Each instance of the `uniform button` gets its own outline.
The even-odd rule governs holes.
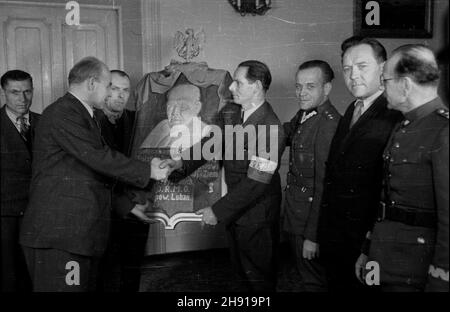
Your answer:
[[[422,237],[418,237],[417,240],[418,243],[421,244],[425,244],[425,239]]]
[[[291,186],[287,185],[286,188],[289,189],[290,187]]]
[[[22,211],[19,213],[22,217],[24,214],[24,212]]]
[[[289,165],[292,166],[293,164],[294,163],[290,162]]]
[[[395,201],[391,201],[391,205],[395,205]]]
[[[394,161],[394,159],[392,158],[390,158],[390,162],[393,163]]]
[[[392,176],[392,174],[388,174],[388,177],[391,178]]]
[[[405,130],[401,130],[401,134],[402,132],[403,134],[407,132]]]
[[[313,197],[309,197],[308,200],[310,202],[314,201],[313,200]]]
[[[406,163],[407,161],[407,159],[402,159],[402,162]]]
[[[397,141],[394,145],[395,148],[399,148],[400,146],[400,145]]]

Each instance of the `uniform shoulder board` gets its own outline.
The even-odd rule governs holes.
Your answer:
[[[442,109],[438,109],[436,112],[441,116],[446,117],[444,118],[449,119],[449,111],[446,109],[440,108]]]

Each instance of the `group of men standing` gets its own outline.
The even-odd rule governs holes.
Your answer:
[[[342,72],[346,86],[355,99],[341,117],[329,99],[334,73],[329,64],[320,60],[306,61],[299,66],[294,80],[300,109],[288,123],[281,123],[265,97],[272,80],[269,68],[259,61],[246,61],[237,66],[230,89],[234,103],[228,103],[219,113],[219,124],[223,127],[230,125],[255,126],[256,136],[247,136],[244,142],[244,158],[223,158],[228,193],[218,201],[198,211],[207,225],[225,222],[232,264],[249,291],[274,291],[276,287],[277,262],[280,225],[287,234],[304,291],[362,291],[379,288],[367,285],[365,278],[369,261],[378,263],[381,291],[448,291],[448,111],[437,95],[439,71],[433,52],[423,45],[407,45],[394,50],[388,60],[385,48],[375,38],[351,37],[342,43]],[[1,110],[2,190],[2,290],[18,290],[30,276],[34,291],[86,291],[95,290],[100,259],[107,249],[111,209],[140,222],[126,224],[125,238],[133,231],[142,237],[146,230],[140,221],[148,221],[144,212],[149,203],[134,203],[123,190],[125,183],[140,188],[148,187],[150,179],[183,179],[207,160],[154,159],[151,165],[128,157],[134,113],[123,109],[130,91],[129,77],[122,71],[109,71],[106,65],[94,58],[84,58],[69,73],[69,92],[45,109],[42,116],[29,112],[32,94],[32,79],[22,71],[9,71],[2,77],[1,84],[6,96],[6,104]],[[280,221],[281,196],[280,161],[286,145],[290,146],[289,165],[283,214]],[[81,283],[67,283],[67,264],[74,261],[80,266]],[[255,153],[249,153],[253,144],[259,147]],[[110,105],[103,106],[109,92]],[[275,148],[276,152],[264,153],[269,148]],[[278,130],[274,134],[268,130],[274,127]],[[229,150],[225,139],[224,153]],[[17,191],[29,188],[31,193]]]
[[[307,79],[311,62],[302,63],[297,73],[297,95],[300,101],[300,110],[287,126],[287,141],[290,145],[290,166],[287,181],[285,223],[305,291],[357,291],[380,290],[373,285],[379,284],[382,291],[448,291],[448,192],[448,109],[439,98],[437,91],[439,76],[438,65],[432,51],[423,45],[405,45],[393,51],[389,61],[384,47],[375,38],[351,37],[342,43],[342,67],[345,84],[356,100],[349,106],[341,118],[326,98],[331,88],[332,72],[323,62],[317,62],[317,76]],[[367,284],[366,275],[375,266],[377,270],[371,275],[372,281]],[[315,105],[306,105],[316,98]],[[366,266],[370,261],[377,264],[373,266]]]

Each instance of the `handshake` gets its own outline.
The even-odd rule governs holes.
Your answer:
[[[173,171],[181,168],[183,163],[181,159],[179,160],[168,159],[162,160],[160,158],[156,157],[151,160],[151,179],[159,181],[167,181],[168,178]]]

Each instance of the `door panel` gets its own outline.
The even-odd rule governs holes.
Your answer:
[[[16,3],[4,1],[0,1],[0,74],[12,69],[20,69],[28,72],[32,75],[35,89],[31,110],[40,113],[50,104],[67,91],[67,78],[70,70],[77,61],[86,56],[95,56],[106,63],[112,69],[122,69],[120,50],[120,30],[119,9],[106,6],[80,5],[80,26],[70,26],[65,23],[66,10],[64,4],[59,4],[24,2]],[[0,97],[1,106],[4,104],[4,98]]]

